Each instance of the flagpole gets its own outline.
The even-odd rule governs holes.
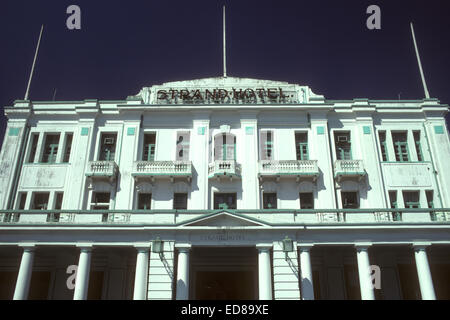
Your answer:
[[[420,57],[416,41],[415,36],[413,25],[412,21],[410,24],[413,39],[416,55],[419,67],[419,69],[424,90],[426,99],[429,99],[430,97],[427,87],[422,66]]]
[[[226,68],[226,29],[225,12],[225,4],[223,7],[223,77],[227,77]]]
[[[44,25],[42,25],[37,45],[33,62],[27,87],[25,95],[24,100],[28,100],[29,94],[30,85],[32,80],[34,69],[38,53],[41,39],[43,31]]]

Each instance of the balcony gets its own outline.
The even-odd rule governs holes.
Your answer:
[[[90,161],[88,164],[85,175],[92,181],[94,179],[108,179],[111,183],[116,181],[119,170],[117,164],[113,161]]]
[[[249,221],[253,219],[258,225],[276,223],[275,227],[286,226],[291,227],[296,226],[332,224],[347,225],[364,225],[377,228],[377,225],[402,225],[421,224],[421,228],[431,227],[432,229],[441,224],[447,229],[450,224],[450,208],[415,208],[411,209],[401,208],[402,213],[398,214],[399,209],[375,208],[365,209],[307,209],[297,210],[293,209],[253,210],[229,210],[245,219],[239,224],[239,220],[233,219],[233,226],[239,228],[243,226],[249,226]],[[149,227],[161,228],[161,224],[167,224],[167,227],[179,228],[181,224],[198,219],[202,221],[215,213],[219,210],[125,210],[0,210],[0,225],[3,229],[9,225],[39,226],[78,225],[103,225],[126,224],[140,228],[144,224]],[[213,218],[211,226],[218,227],[217,221]],[[230,227],[225,220],[220,220],[224,226]]]
[[[231,180],[234,178],[241,179],[241,165],[234,160],[215,160],[214,162],[209,164],[208,170],[208,174],[209,178],[216,178],[220,180],[223,177],[227,177]]]
[[[262,179],[266,177],[276,177],[278,181],[282,177],[294,177],[297,179],[297,183],[302,178],[309,178],[315,181],[319,175],[319,171],[318,167],[317,160],[282,160],[278,161],[274,160],[260,160],[259,163],[259,178]]]
[[[334,164],[334,171],[336,180],[339,182],[344,179],[356,179],[360,181],[366,176],[366,172],[364,168],[363,161],[361,160],[336,160]]]
[[[147,178],[153,181],[157,178],[169,178],[173,182],[174,178],[178,177],[187,179],[190,183],[192,176],[192,161],[137,161],[134,162],[132,171],[131,175],[136,179],[140,178],[145,179]]]

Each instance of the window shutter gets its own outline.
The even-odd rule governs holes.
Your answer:
[[[179,161],[185,161],[189,160],[190,139],[190,132],[178,132],[177,135],[176,156],[176,160]]]
[[[223,152],[223,135],[221,134],[219,134],[215,136],[214,141],[214,160],[222,160]]]
[[[273,131],[260,131],[260,144],[259,148],[260,152],[260,159],[263,160],[272,160],[273,158]]]
[[[224,160],[235,160],[236,144],[235,146],[236,141],[236,137],[234,135],[228,134],[224,137],[226,137],[226,159]]]
[[[260,131],[260,142],[259,146],[260,154],[260,159],[263,160],[269,160],[267,156],[266,150],[267,140],[267,131]]]

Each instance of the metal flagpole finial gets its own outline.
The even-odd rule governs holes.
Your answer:
[[[413,24],[411,21],[410,24],[413,40],[414,45],[420,73],[423,86],[425,94],[425,98],[428,99],[430,98],[425,79],[420,57],[414,31]]]
[[[33,75],[35,65],[39,49],[41,39],[43,32],[44,25],[42,25],[37,45],[33,62],[27,87],[25,95],[24,100],[28,100],[29,95],[29,91],[31,82]]]
[[[226,68],[226,29],[225,10],[225,4],[223,7],[223,77],[227,77]]]

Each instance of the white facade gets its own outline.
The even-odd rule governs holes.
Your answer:
[[[444,119],[449,107],[434,99],[407,101],[381,101],[365,99],[334,101],[315,94],[307,87],[275,81],[223,77],[167,83],[146,88],[122,101],[17,101],[5,110],[8,122],[0,158],[0,277],[5,277],[4,297],[24,299],[32,292],[46,292],[48,298],[87,299],[89,289],[92,297],[107,299],[199,299],[212,289],[216,298],[238,298],[237,290],[220,283],[219,279],[239,275],[248,281],[245,298],[276,299],[417,298],[432,299],[449,297],[444,288],[434,289],[433,276],[444,279],[450,268],[449,250],[450,238],[450,142]],[[374,290],[367,269],[371,264],[381,267],[381,289]],[[78,265],[75,289],[66,288],[66,269],[71,264]],[[419,272],[417,287],[407,287],[404,281],[416,267]],[[49,278],[47,289],[44,279],[33,288],[33,276],[37,272]],[[283,240],[286,236],[294,242],[292,251],[283,253]],[[162,239],[163,253],[154,252],[156,237]]]

